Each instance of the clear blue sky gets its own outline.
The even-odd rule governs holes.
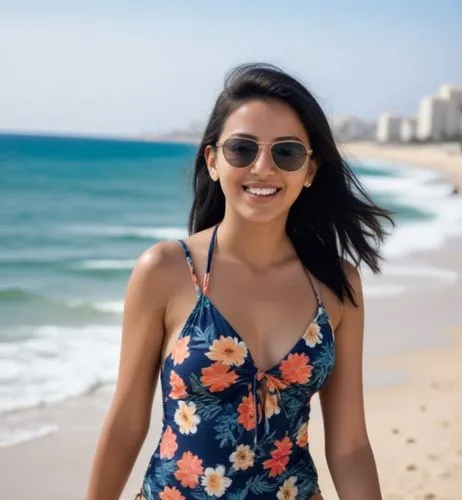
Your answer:
[[[235,63],[259,60],[275,63],[301,79],[315,93],[328,116],[352,114],[375,119],[383,110],[413,115],[422,96],[436,93],[441,83],[462,84],[462,0],[379,0],[373,1],[255,0],[222,2],[203,0],[189,2],[170,0],[162,5],[156,0],[111,1],[21,0],[0,0],[0,130],[19,130],[114,134],[136,134],[148,131],[157,132],[186,127],[192,122],[204,122],[222,85],[225,72]]]

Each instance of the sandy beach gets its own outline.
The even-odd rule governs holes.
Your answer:
[[[375,278],[379,283],[405,285],[406,292],[386,297],[366,297],[365,393],[366,414],[370,438],[377,462],[384,500],[460,500],[462,488],[462,425],[462,312],[460,307],[462,294],[462,238],[454,238],[437,251],[422,252],[395,260],[385,267],[383,276]],[[35,410],[27,416],[38,421],[58,425],[59,432],[14,446],[0,448],[0,497],[15,500],[31,496],[40,500],[83,500],[93,453],[102,423],[110,401],[112,388],[107,388],[89,396]],[[357,158],[380,158],[434,169],[462,188],[462,158],[437,147],[386,147],[363,143],[341,145],[342,152]],[[150,456],[157,444],[161,422],[160,391],[155,398],[151,429],[121,499],[132,500],[139,487]],[[311,448],[319,471],[320,483],[325,500],[337,499],[323,456],[322,418],[316,401],[310,431]],[[403,270],[418,267],[441,271],[447,279],[414,276]]]
[[[462,153],[460,145],[453,143],[446,145],[383,145],[371,142],[352,142],[345,143],[340,146],[342,153],[355,158],[377,158],[417,166],[439,172],[441,175],[451,179],[455,186],[462,192]]]

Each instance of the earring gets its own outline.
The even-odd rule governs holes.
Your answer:
[[[309,189],[312,183],[313,182],[309,181],[304,183],[304,187],[308,189],[308,187]]]

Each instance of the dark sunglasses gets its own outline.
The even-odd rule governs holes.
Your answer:
[[[272,143],[260,143],[252,139],[240,138],[228,138],[222,143],[217,143],[216,146],[222,148],[223,154],[227,162],[234,167],[239,168],[244,168],[250,166],[256,161],[261,149],[261,146],[266,145],[271,146],[271,154],[272,160],[275,166],[280,169],[287,172],[292,172],[301,169],[304,165],[307,157],[312,155],[313,151],[308,149],[303,143],[295,141],[284,141]]]

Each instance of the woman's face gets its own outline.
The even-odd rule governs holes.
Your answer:
[[[207,146],[205,156],[211,177],[220,183],[225,196],[227,214],[230,210],[245,219],[253,222],[266,223],[283,218],[285,220],[292,205],[306,185],[310,184],[315,174],[314,161],[307,156],[303,166],[295,171],[284,171],[274,165],[269,144],[280,141],[281,139],[301,142],[306,146],[307,150],[311,149],[309,138],[304,127],[295,111],[283,102],[254,100],[241,104],[226,120],[223,131],[218,141],[219,145],[229,138],[252,137],[262,145],[255,161],[248,166],[241,168],[234,167],[226,160],[221,147],[215,148]],[[263,188],[262,192],[257,188]]]

